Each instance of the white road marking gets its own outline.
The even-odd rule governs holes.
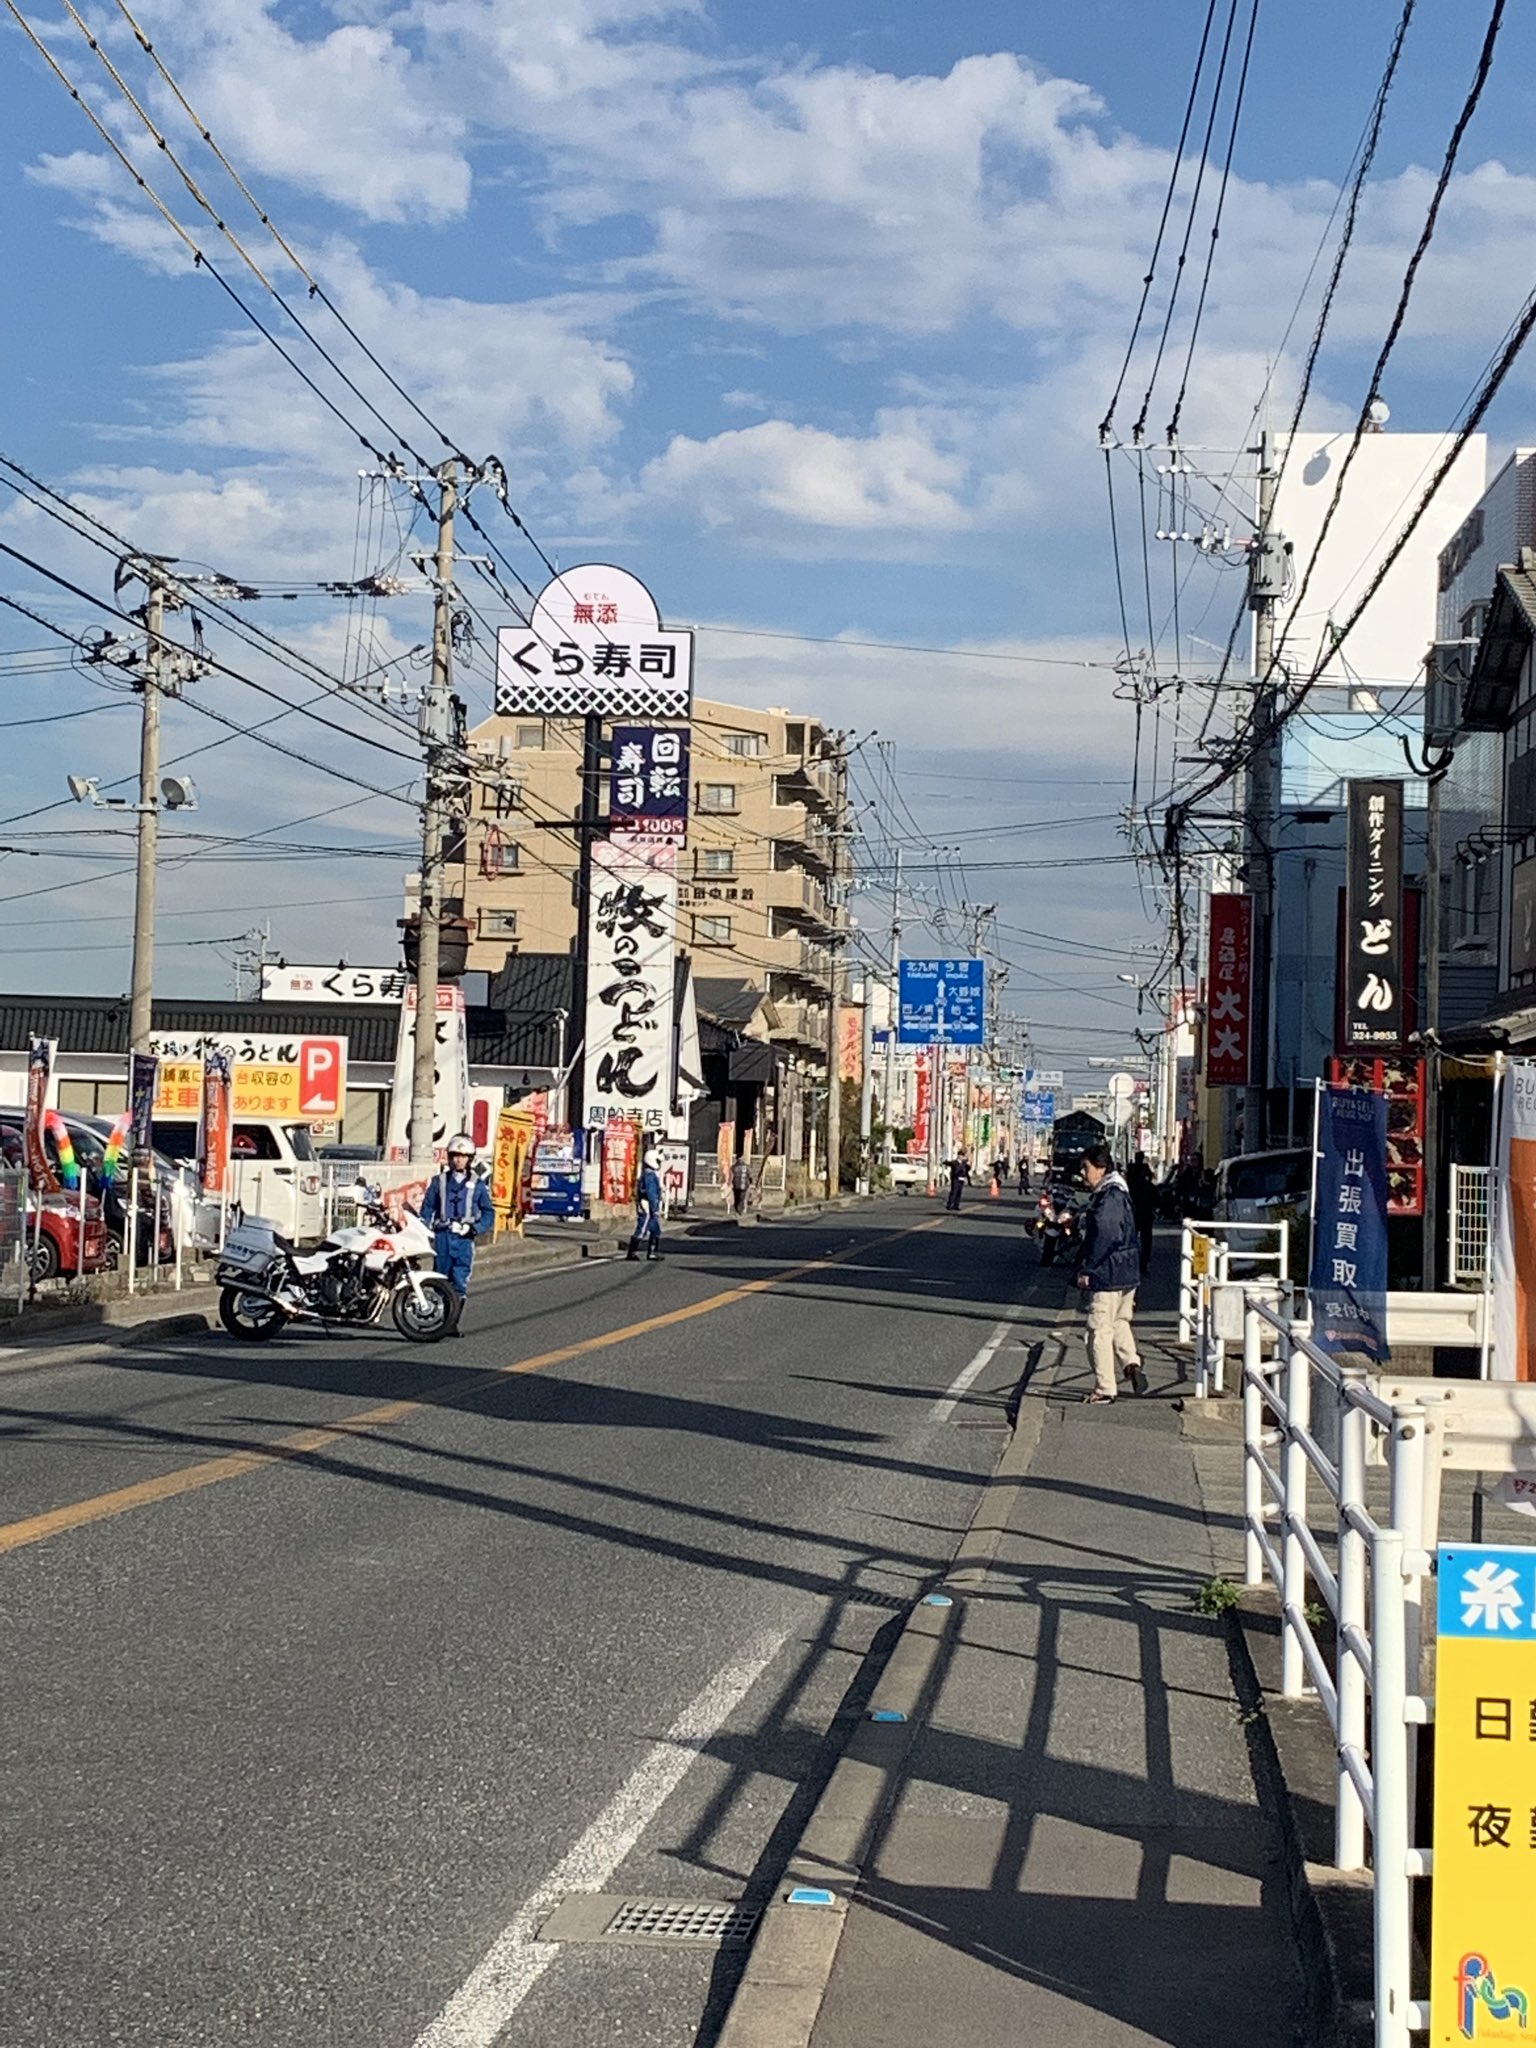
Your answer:
[[[509,1923],[467,1979],[417,2039],[413,2048],[493,2048],[523,2000],[559,1952],[558,1944],[537,1942],[536,1930],[566,1893],[602,1890],[696,1760],[787,1640],[788,1630],[756,1638],[712,1678],[647,1755],[611,1801]]]
[[[929,1421],[936,1424],[948,1422],[961,1398],[989,1363],[1009,1334],[1013,1326],[1010,1320],[1006,1319],[998,1324],[978,1353],[962,1370],[930,1412]]]

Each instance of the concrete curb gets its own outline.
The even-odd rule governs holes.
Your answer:
[[[1280,1617],[1278,1600],[1270,1587],[1245,1589],[1228,1622],[1256,1765],[1273,1792],[1285,1861],[1286,1886],[1307,1990],[1308,2040],[1320,2048],[1371,2048],[1375,2040],[1373,1977],[1373,1884],[1369,1873],[1341,1872],[1332,1866],[1336,1755],[1326,1718],[1318,1701],[1285,1699],[1280,1692]]]
[[[900,1785],[902,1771],[925,1712],[931,1711],[945,1647],[967,1597],[978,1592],[1011,1516],[1016,1490],[1036,1450],[1044,1422],[1043,1403],[1020,1409],[1007,1444],[947,1570],[937,1586],[913,1606],[869,1701],[810,1818],[758,1925],[747,1962],[716,2041],[716,2048],[807,2048],[830,1980],[850,1904]],[[1052,1338],[1042,1338],[1032,1348],[1019,1384],[1026,1387]],[[795,1903],[796,1892],[817,1894],[817,1902]]]

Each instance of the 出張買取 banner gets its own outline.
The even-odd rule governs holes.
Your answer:
[[[1319,1091],[1313,1247],[1309,1286],[1316,1344],[1332,1356],[1347,1350],[1384,1362],[1389,1356],[1386,1326],[1388,1267],[1387,1200],[1387,1116],[1384,1096],[1363,1090],[1325,1088]]]

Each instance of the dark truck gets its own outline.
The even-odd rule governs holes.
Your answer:
[[[1052,1130],[1050,1173],[1051,1179],[1075,1179],[1085,1153],[1093,1146],[1106,1141],[1107,1127],[1103,1121],[1087,1112],[1079,1111],[1057,1119]]]

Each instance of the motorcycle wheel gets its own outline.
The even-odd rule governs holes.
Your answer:
[[[233,1287],[221,1289],[218,1307],[220,1322],[229,1334],[244,1342],[262,1342],[274,1337],[289,1320],[286,1312],[268,1298]]]
[[[456,1325],[460,1310],[459,1300],[448,1280],[439,1274],[421,1275],[420,1284],[424,1299],[419,1303],[413,1289],[408,1284],[398,1288],[391,1301],[392,1316],[398,1332],[410,1342],[435,1343],[446,1337]]]

